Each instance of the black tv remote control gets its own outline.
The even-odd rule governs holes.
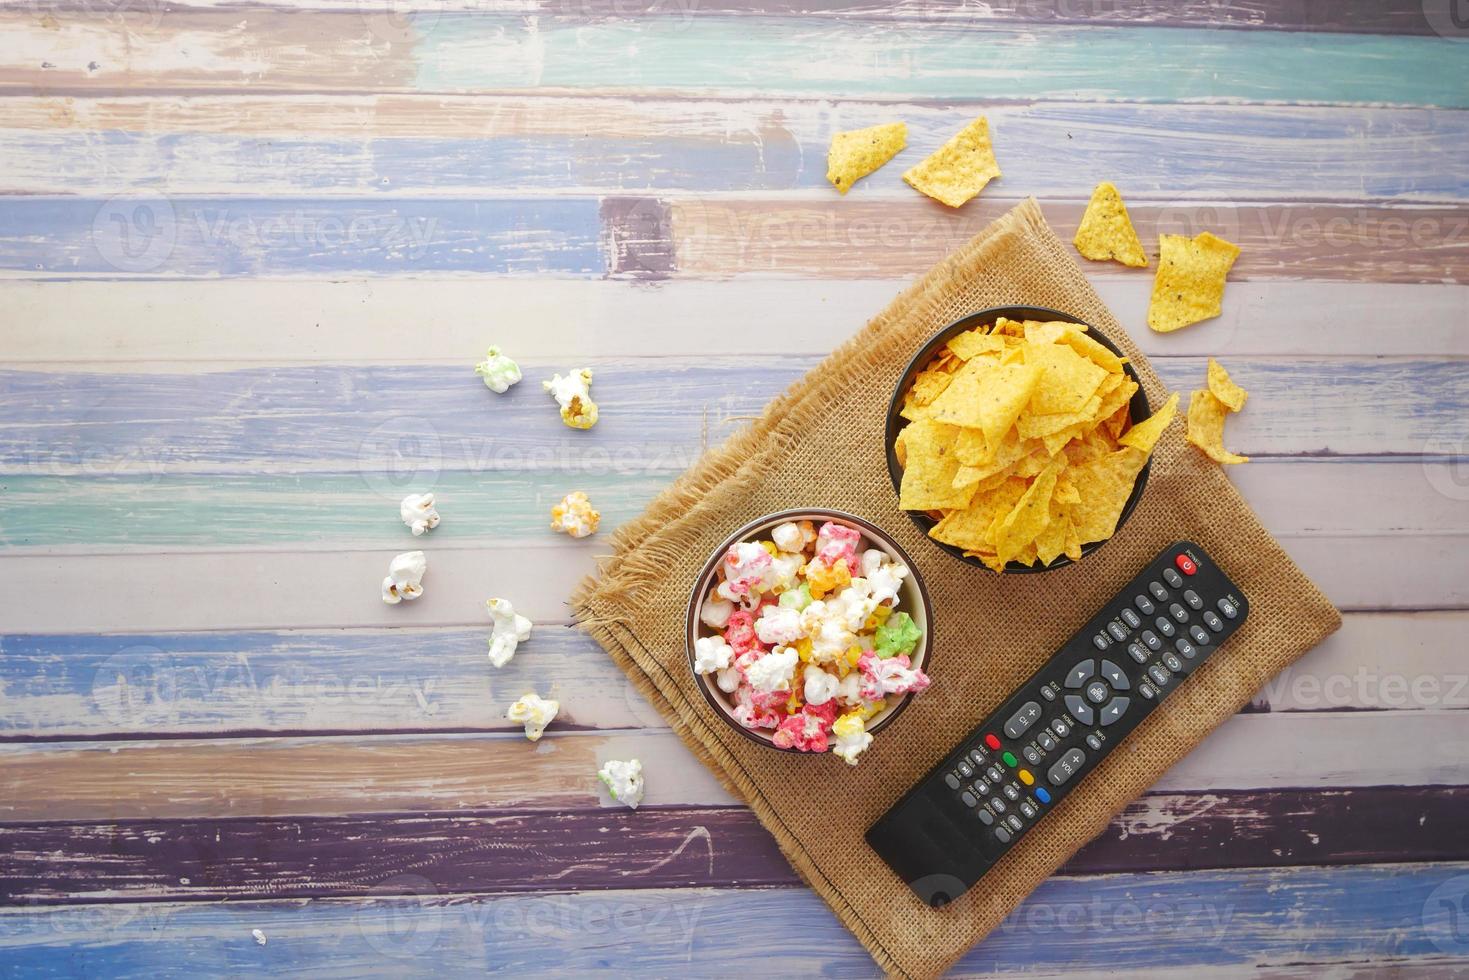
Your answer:
[[[1249,601],[1198,545],[1187,541],[1173,544],[1153,560],[1007,700],[868,830],[865,840],[925,903],[937,908],[962,895],[1061,800],[1170,693],[1246,620]]]

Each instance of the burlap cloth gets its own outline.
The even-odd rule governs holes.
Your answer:
[[[1018,903],[1275,674],[1340,626],[1340,615],[1263,528],[1217,465],[1185,443],[1181,415],[1160,441],[1143,501],[1119,534],[1080,564],[1042,574],[1001,576],[958,562],[928,541],[899,509],[884,463],[884,414],[891,391],[907,361],[932,333],[965,314],[997,305],[1035,305],[1071,312],[1106,333],[1133,359],[1153,406],[1167,395],[1158,377],[1104,305],[1031,200],[996,221],[895,300],[882,314],[768,407],[758,421],[706,455],[613,539],[614,553],[572,599],[577,617],[704,763],[757,814],[794,867],[890,974],[936,977],[995,927]],[[862,840],[867,827],[1163,547],[1185,537],[1201,544],[1250,598],[1251,614],[1240,630],[972,890],[941,911],[925,908]],[[835,757],[786,754],[752,743],[710,710],[691,678],[683,637],[691,582],[715,547],[736,527],[767,512],[802,506],[832,507],[867,517],[894,535],[917,563],[934,600],[932,686],[880,735],[855,769]]]

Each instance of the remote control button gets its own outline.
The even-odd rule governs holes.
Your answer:
[[[1003,844],[1009,843],[1012,838],[1010,832],[1004,827],[997,827],[995,830],[995,836],[998,841]]]
[[[1056,747],[1056,740],[1047,732],[1043,731],[1037,738],[1037,741],[1043,751],[1049,752]]]
[[[1217,603],[1217,607],[1222,614],[1228,619],[1232,620],[1236,618],[1238,614],[1238,608],[1233,602],[1226,598],[1220,598]]]
[[[991,784],[983,778],[976,778],[970,785],[970,789],[978,796],[982,797],[990,792]]]
[[[1041,755],[1040,751],[1033,745],[1028,745],[1023,749],[1022,754],[1026,761],[1031,764],[1035,764],[1039,762]]]
[[[1106,650],[1110,646],[1110,642],[1105,634],[1099,633],[1093,636],[1092,641],[1095,647],[1099,650]]]
[[[999,750],[1001,746],[1001,742],[993,733],[989,733],[984,736],[984,741],[987,747],[991,750]]]
[[[1138,692],[1143,698],[1151,700],[1158,693],[1151,683],[1144,681],[1139,684]]]
[[[1001,759],[1005,765],[1012,768],[1016,766],[1017,762],[1016,757],[1010,752],[1007,751],[1002,754]]]
[[[1210,630],[1217,633],[1222,631],[1224,627],[1223,622],[1216,613],[1211,610],[1207,610],[1202,615],[1203,620]]]
[[[1100,665],[1099,672],[1115,690],[1126,690],[1130,687],[1126,674],[1114,663],[1109,660],[1102,660]]]
[[[1107,628],[1108,632],[1116,641],[1120,642],[1126,639],[1129,631],[1119,622],[1114,621],[1109,623]]]
[[[993,825],[995,821],[995,817],[989,810],[981,808],[976,813],[977,817],[983,825],[988,826]]]
[[[989,802],[990,808],[997,814],[1003,814],[1007,811],[1007,806],[1004,800],[998,796],[994,796]]]
[[[1128,650],[1129,655],[1139,664],[1145,663],[1149,656],[1148,651],[1140,644],[1136,642],[1129,645]]]
[[[1093,682],[1086,687],[1085,694],[1087,699],[1095,704],[1100,704],[1108,698],[1110,692],[1107,686],[1100,682]]]
[[[1165,617],[1160,616],[1155,619],[1155,626],[1160,633],[1165,637],[1173,637],[1176,631],[1172,622]]]
[[[1149,669],[1149,674],[1152,679],[1160,688],[1165,685],[1172,676],[1162,665],[1154,664]]]
[[[1177,603],[1172,603],[1169,608],[1169,613],[1175,621],[1181,624],[1187,622],[1189,617],[1188,611],[1181,605]]]
[[[1033,819],[1037,816],[1038,812],[1034,804],[1027,800],[1020,805],[1020,812],[1028,819]]]
[[[1037,701],[1028,701],[1005,722],[1004,729],[1006,736],[1012,739],[1017,739],[1033,726],[1041,717],[1041,707]]]
[[[1120,614],[1122,619],[1130,629],[1137,629],[1141,624],[1141,619],[1133,609],[1129,607],[1124,607]]]
[[[985,765],[988,759],[987,753],[983,749],[975,748],[969,752],[968,758],[977,770]]]
[[[1150,615],[1154,612],[1155,608],[1153,604],[1147,596],[1140,594],[1134,598],[1134,604],[1143,615]]]
[[[1048,790],[1042,787],[1037,787],[1034,791],[1035,797],[1043,804],[1050,804],[1052,797]]]
[[[1004,778],[1003,772],[996,766],[991,766],[985,773],[986,778],[993,782],[997,782]]]
[[[1189,634],[1196,644],[1200,646],[1207,645],[1211,640],[1210,634],[1198,625],[1194,625],[1189,628]]]
[[[1096,673],[1096,660],[1088,659],[1080,662],[1069,672],[1064,682],[1065,687],[1071,689],[1077,689],[1082,687],[1088,679]]]
[[[1166,568],[1161,572],[1168,585],[1174,588],[1178,588],[1182,586],[1183,582],[1182,576],[1174,568]]]
[[[1168,669],[1176,673],[1181,673],[1183,670],[1183,663],[1176,655],[1170,652],[1163,656],[1163,662]],[[1180,640],[1180,643],[1186,644],[1186,641]]]
[[[1175,649],[1186,658],[1192,659],[1197,655],[1198,651],[1187,639],[1180,637],[1175,643]],[[1166,663],[1173,654],[1169,653],[1164,658]],[[1175,668],[1169,663],[1170,668],[1176,670],[1181,668]]]
[[[1086,738],[1087,745],[1095,751],[1099,751],[1102,746],[1102,740],[1094,733],[1092,734],[1088,734]]]
[[[1196,573],[1197,568],[1194,562],[1185,554],[1180,553],[1175,559],[1175,564],[1184,575],[1192,576]]]
[[[1048,686],[1041,689],[1040,693],[1043,698],[1048,701],[1054,701],[1056,697],[1056,692],[1050,687]]]
[[[974,775],[974,769],[966,759],[958,763],[956,768],[960,776],[966,779]]]
[[[1168,600],[1170,594],[1163,584],[1155,580],[1148,584],[1148,588],[1154,599],[1160,602]]]
[[[1003,787],[1002,791],[1005,797],[1012,802],[1018,800],[1020,794],[1018,788],[1013,782]]]
[[[1051,723],[1051,729],[1058,738],[1064,738],[1070,733],[1070,724],[1063,718],[1055,718]]]
[[[1195,611],[1202,609],[1203,605],[1203,600],[1194,590],[1190,589],[1183,592],[1183,597],[1188,606]]]
[[[1066,706],[1075,719],[1085,725],[1091,725],[1094,719],[1094,710],[1078,695],[1067,695],[1065,699]]]
[[[1020,769],[1017,774],[1022,784],[1028,787],[1034,784],[1034,778],[1032,773],[1025,769]]]
[[[1099,716],[1100,723],[1104,726],[1114,723],[1122,717],[1130,704],[1129,697],[1115,697],[1100,711]]]
[[[973,808],[977,806],[979,801],[971,792],[966,791],[961,794],[960,800],[966,807]]]
[[[958,791],[961,785],[961,781],[955,773],[951,772],[945,775],[945,784],[952,790]]]
[[[1145,630],[1141,635],[1142,640],[1149,650],[1156,652],[1162,648],[1162,642],[1158,636],[1150,630]]]
[[[1012,814],[1006,819],[1012,831],[1018,833],[1023,829],[1023,823],[1017,815]]]
[[[1072,748],[1056,763],[1048,771],[1048,779],[1053,785],[1060,786],[1079,771],[1086,761],[1086,754],[1079,748]]]

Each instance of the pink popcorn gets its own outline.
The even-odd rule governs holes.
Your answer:
[[[825,752],[828,748],[828,737],[835,719],[835,706],[812,707],[808,705],[801,712],[789,716],[781,722],[772,737],[772,743],[781,748],[794,748],[803,752]]]
[[[749,610],[740,609],[731,613],[724,635],[725,639],[738,656],[753,651],[763,652],[767,647],[759,641],[754,628],[754,613]]]
[[[723,560],[724,584],[721,590],[727,598],[743,598],[764,590],[773,574],[773,560],[771,554],[757,542],[740,542],[730,547]]]
[[[860,688],[860,696],[867,701],[877,701],[887,696],[921,692],[929,686],[931,680],[920,669],[912,668],[910,657],[902,654],[883,659],[871,652],[865,652],[859,659],[857,665],[863,679]]]
[[[747,728],[775,728],[781,723],[781,717],[774,708],[756,702],[761,699],[748,684],[741,684],[735,692],[736,704],[731,713],[737,722]]]
[[[819,530],[816,543],[816,557],[829,566],[833,566],[839,561],[845,561],[852,575],[859,574],[860,564],[856,554],[857,548],[861,541],[861,534],[857,529],[832,522],[825,522]]]

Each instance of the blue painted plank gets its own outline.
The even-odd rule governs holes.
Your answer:
[[[592,474],[682,470],[817,363],[816,358],[714,357],[684,366],[651,359],[596,364],[593,395],[601,406],[601,422],[589,433],[566,428],[537,380],[578,365],[526,365],[526,381],[499,397],[487,391],[466,366],[328,366],[261,368],[193,374],[112,374],[24,371],[0,371],[0,468],[25,473],[158,473],[165,469],[269,466],[334,468],[353,463],[371,489],[390,496],[445,471],[545,468]],[[1253,394],[1249,407],[1229,422],[1229,442],[1237,451],[1259,454],[1462,454],[1462,421],[1469,409],[1469,364],[1449,359],[1228,359],[1225,366]],[[1185,392],[1204,383],[1203,359],[1159,357],[1151,361],[1166,383]]]
[[[228,277],[337,273],[389,273],[600,274],[606,270],[598,202],[594,199],[544,198],[523,200],[213,199],[156,196],[108,199],[0,197],[0,270],[45,274]]]
[[[383,884],[369,900],[84,906],[0,912],[0,965],[19,975],[39,977],[101,976],[194,977],[201,975],[261,976],[295,972],[341,975],[421,975],[471,977],[494,973],[566,977],[630,969],[652,976],[727,977],[749,970],[752,955],[771,976],[878,977],[875,964],[814,893],[801,889],[660,889],[468,899],[441,897],[427,879],[407,873]],[[1440,864],[1060,877],[1046,881],[981,943],[963,955],[954,968],[960,975],[1131,970],[1235,969],[1295,963],[1412,964],[1469,956],[1469,941],[1457,916],[1469,905],[1469,864]],[[904,894],[894,891],[891,918],[874,924],[882,935],[910,934],[923,915]],[[251,929],[264,931],[268,945],[253,942]]]

